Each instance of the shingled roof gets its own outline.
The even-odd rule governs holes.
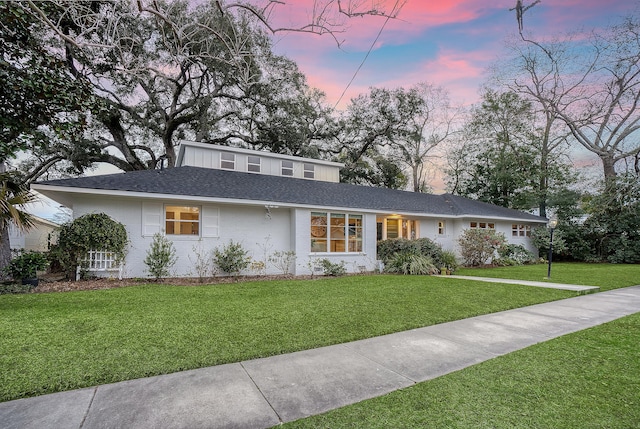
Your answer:
[[[55,186],[57,192],[67,188],[170,195],[178,197],[198,197],[266,202],[281,205],[300,205],[316,207],[335,207],[393,213],[410,213],[451,217],[473,216],[477,217],[514,219],[526,221],[545,222],[544,218],[515,210],[497,206],[449,194],[438,195],[409,192],[389,189],[258,174],[186,166],[160,170],[146,170],[105,175],[37,182],[33,187],[43,193]]]

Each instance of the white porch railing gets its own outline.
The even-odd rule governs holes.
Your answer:
[[[81,271],[90,272],[118,272],[118,277],[121,281],[123,269],[122,264],[118,261],[114,252],[102,251],[96,251],[92,250],[87,253],[86,257],[82,259],[76,270],[76,280],[77,282],[80,278]]]

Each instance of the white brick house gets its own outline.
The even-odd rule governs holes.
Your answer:
[[[441,244],[444,249],[456,251],[456,238],[466,228],[485,228],[504,233],[508,240],[533,250],[529,236],[532,228],[547,223],[545,218],[456,196],[424,194],[339,183],[339,171],[344,165],[332,162],[185,141],[181,143],[176,167],[172,168],[40,182],[32,185],[33,189],[72,209],[75,218],[88,213],[105,213],[126,226],[130,242],[124,275],[128,277],[146,277],[146,267],[143,262],[154,234],[160,232],[173,241],[179,258],[174,270],[176,276],[194,276],[194,249],[207,250],[233,241],[238,242],[257,260],[264,260],[266,252],[295,251],[296,259],[293,274],[309,274],[314,260],[326,258],[336,262],[344,261],[348,271],[373,270],[376,266],[376,240],[396,237],[415,238],[427,237]],[[268,266],[267,272],[276,273],[276,267]]]

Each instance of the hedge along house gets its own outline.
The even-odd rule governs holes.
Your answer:
[[[32,185],[33,189],[72,209],[74,218],[89,213],[105,213],[126,226],[130,242],[124,274],[130,277],[147,276],[144,260],[155,233],[162,233],[173,242],[179,259],[174,268],[176,276],[195,276],[196,254],[235,241],[249,251],[255,261],[265,261],[275,251],[294,251],[296,258],[290,272],[298,275],[311,273],[318,260],[326,258],[335,263],[344,262],[349,272],[372,271],[377,267],[376,242],[381,239],[427,237],[441,244],[446,249],[456,251],[456,238],[467,228],[494,229],[505,234],[510,242],[534,250],[530,241],[531,228],[547,223],[545,218],[448,194],[434,195],[339,183],[340,163],[185,141],[180,144],[177,165],[173,168],[39,182]],[[267,273],[279,273],[275,268],[268,266]]]

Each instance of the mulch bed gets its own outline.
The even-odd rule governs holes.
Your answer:
[[[311,279],[311,276],[285,276],[281,275],[277,276],[272,275],[266,276],[241,276],[237,278],[229,277],[218,277],[208,278],[203,280],[199,278],[168,278],[157,281],[150,279],[124,279],[120,280],[111,278],[102,278],[84,279],[77,281],[69,281],[55,276],[49,275],[41,278],[38,287],[31,289],[25,288],[19,292],[39,293],[110,289],[115,288],[147,284],[151,283],[158,284],[181,286],[192,286],[218,284],[227,284],[241,282],[275,280],[298,279]]]

